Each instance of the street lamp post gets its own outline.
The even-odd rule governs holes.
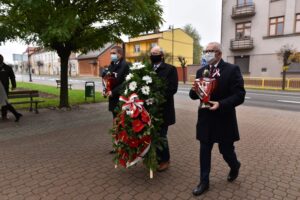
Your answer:
[[[169,28],[170,29],[172,30],[172,65],[174,65],[174,25],[170,25]]]

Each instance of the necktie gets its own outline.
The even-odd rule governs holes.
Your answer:
[[[210,79],[212,77],[213,73],[215,67],[212,65],[210,65]]]

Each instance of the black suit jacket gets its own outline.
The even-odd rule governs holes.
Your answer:
[[[239,66],[224,62],[222,59],[217,66],[220,70],[220,77],[217,78],[217,87],[211,96],[211,101],[215,101],[219,102],[220,106],[216,111],[211,111],[208,109],[198,109],[197,135],[197,139],[203,142],[215,142],[219,143],[226,142],[232,142],[236,141],[240,139],[239,134],[237,122],[236,113],[235,107],[243,103],[246,93],[244,87],[244,83],[243,78],[241,74]],[[209,66],[205,66],[197,71],[196,78],[202,77],[203,71],[209,68]],[[192,99],[199,99],[198,95],[191,89],[189,94]]]
[[[112,95],[113,96],[109,97],[109,111],[114,111],[114,110],[117,106],[119,101],[119,97],[121,93],[122,85],[123,81],[124,83],[125,78],[129,72],[129,67],[127,63],[124,59],[121,59],[118,63],[118,64],[111,63],[111,64],[108,69],[109,72],[114,73],[112,72],[117,73],[117,83],[112,89]]]
[[[165,81],[167,85],[165,93],[165,97],[166,101],[163,105],[163,118],[164,122],[163,124],[164,126],[168,126],[174,124],[175,124],[176,120],[175,115],[174,98],[174,94],[177,92],[178,86],[178,78],[177,69],[173,66],[165,63],[161,63],[159,67],[156,71],[159,77],[163,78]]]
[[[2,83],[4,87],[7,94],[8,94],[9,90],[9,78],[10,80],[13,88],[17,87],[16,86],[16,84],[15,75],[11,67],[3,63],[2,66],[0,64],[0,80]]]

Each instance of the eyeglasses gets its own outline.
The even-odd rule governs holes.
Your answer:
[[[219,51],[217,50],[204,50],[203,52],[204,54],[209,53],[215,53]]]

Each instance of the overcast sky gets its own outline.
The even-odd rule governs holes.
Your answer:
[[[215,41],[220,42],[221,18],[221,0],[161,0],[161,4],[163,8],[164,12],[163,17],[165,21],[160,30],[167,30],[170,25],[174,25],[174,28],[181,28],[187,24],[191,24],[199,33],[201,37],[201,45],[205,45],[211,41]],[[6,63],[12,63],[12,53],[20,54],[26,50],[26,44],[19,42],[8,42],[0,47],[0,52],[4,57]]]

